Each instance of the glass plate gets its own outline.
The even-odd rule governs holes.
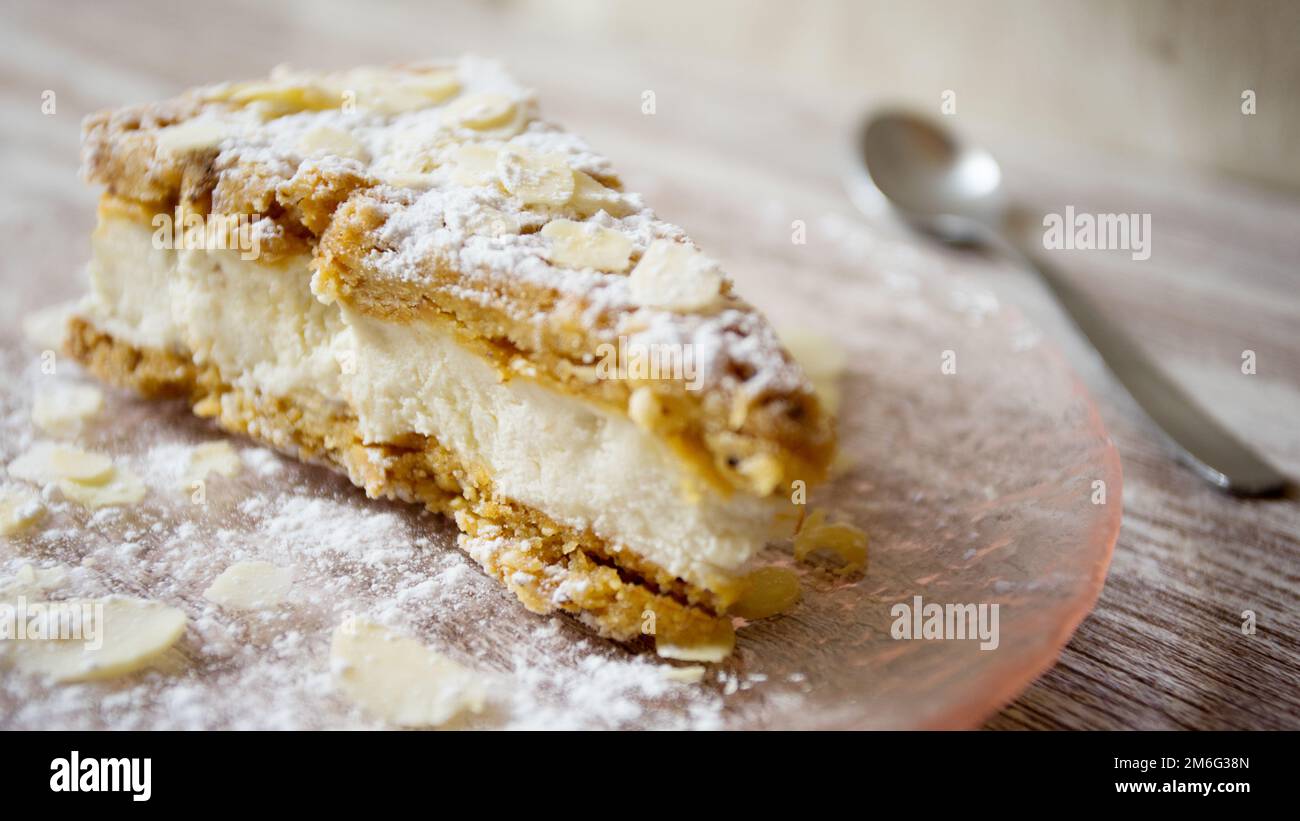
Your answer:
[[[403,505],[368,500],[340,477],[241,441],[242,473],[209,479],[204,505],[194,504],[180,480],[189,446],[219,436],[180,405],[147,402],[110,390],[105,411],[79,437],[84,446],[110,453],[145,477],[151,492],[140,506],[89,513],[53,496],[41,529],[0,545],[0,579],[13,577],[25,563],[66,568],[50,599],[122,593],[165,600],[189,614],[187,634],[157,669],[115,682],[42,687],[13,672],[0,673],[0,726],[7,728],[306,728],[383,726],[333,690],[328,655],[331,630],[351,614],[382,621],[483,672],[491,694],[488,710],[457,727],[876,728],[976,726],[1051,665],[1100,592],[1121,517],[1120,464],[1092,402],[1066,363],[1016,312],[970,278],[949,270],[949,258],[841,218],[827,217],[809,228],[821,249],[787,243],[788,214],[738,215],[735,236],[770,235],[716,251],[740,277],[740,289],[782,325],[810,328],[835,339],[846,353],[846,372],[840,382],[842,463],[835,479],[809,501],[869,532],[870,568],[860,580],[845,580],[820,564],[798,565],[805,595],[793,612],[740,628],[737,653],[725,663],[694,670],[601,641],[565,618],[533,616],[457,550],[448,523]],[[54,381],[86,381],[71,364],[45,375],[36,347],[10,330],[1,355],[8,378],[0,392],[1,456],[7,463],[36,437],[29,420],[31,397]],[[254,614],[228,613],[204,599],[203,590],[230,563],[256,558],[295,568],[295,582],[284,605]],[[895,639],[900,605],[915,606],[997,605],[996,649],[976,638]],[[787,545],[770,551],[790,564]]]

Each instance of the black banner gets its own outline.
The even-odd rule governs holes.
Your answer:
[[[728,802],[764,801],[771,790],[828,800],[910,800],[921,810],[936,804],[1054,799],[1067,807],[1101,802],[1148,807],[1194,799],[1209,807],[1235,807],[1254,798],[1282,799],[1294,780],[1294,735],[1278,733],[1056,733],[682,734],[297,733],[49,733],[6,733],[0,759],[7,804],[24,798],[37,808],[109,806],[132,813],[160,807],[214,809],[283,806],[337,810],[354,801],[428,802],[431,814],[481,800],[492,804],[559,800],[559,790],[579,802],[628,800],[688,801],[702,789]]]

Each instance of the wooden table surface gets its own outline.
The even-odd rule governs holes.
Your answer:
[[[674,58],[647,42],[634,47],[545,39],[529,21],[500,17],[490,6],[458,11],[399,7],[226,3],[218,14],[178,4],[6,4],[0,29],[0,93],[4,150],[0,163],[0,237],[5,241],[2,322],[15,322],[22,307],[76,295],[95,195],[75,178],[79,119],[91,110],[165,96],[196,83],[259,74],[279,61],[317,67],[471,52],[500,56],[542,93],[548,111],[606,150],[633,183],[681,176],[684,185],[643,185],[661,213],[687,226],[705,247],[725,248],[738,229],[735,216],[759,200],[808,217],[810,244],[829,219],[858,219],[842,192],[840,160],[847,126],[871,101],[764,75],[761,69]],[[997,261],[981,260],[971,268],[1007,301],[1021,306],[1060,344],[1091,389],[1124,462],[1124,523],[1104,593],[1053,669],[987,723],[989,728],[1300,728],[1300,504],[1295,493],[1276,500],[1240,501],[1226,497],[1171,461],[1155,430],[1056,314],[1030,278]],[[1060,261],[1164,367],[1241,437],[1255,444],[1292,477],[1300,469],[1300,197],[1193,175],[1152,162],[1096,155],[1068,145],[1024,145],[1010,131],[979,134],[1002,159],[1012,191],[1031,209],[1152,214],[1153,254],[1142,263],[1121,252],[1063,252]],[[656,92],[657,115],[639,115],[644,90]],[[42,92],[55,91],[56,111],[42,114]],[[1256,372],[1242,373],[1244,351],[1254,351]],[[1244,610],[1255,613],[1255,633],[1243,633]]]

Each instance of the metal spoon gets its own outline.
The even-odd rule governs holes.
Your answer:
[[[936,123],[912,114],[892,110],[871,117],[860,132],[856,148],[865,180],[853,191],[860,207],[869,208],[860,197],[864,191],[883,198],[912,226],[947,243],[984,244],[1002,249],[1037,271],[1064,310],[1098,352],[1112,373],[1170,440],[1179,458],[1216,486],[1241,496],[1260,496],[1281,493],[1288,480],[1203,411],[1140,350],[1109,318],[1044,260],[1041,249],[1009,228],[998,162],[984,150],[962,144]]]

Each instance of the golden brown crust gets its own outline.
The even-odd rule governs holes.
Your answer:
[[[77,316],[70,321],[66,351],[101,379],[155,398],[186,398],[198,415],[212,418],[222,429],[251,437],[297,457],[326,464],[345,474],[371,498],[391,498],[421,504],[431,511],[452,516],[465,535],[462,545],[485,569],[508,586],[528,609],[538,613],[567,612],[607,637],[626,642],[639,639],[651,613],[656,634],[673,636],[682,642],[730,628],[728,619],[715,615],[739,595],[739,588],[709,591],[694,587],[627,551],[612,551],[608,543],[588,531],[575,532],[535,510],[496,495],[488,478],[469,471],[433,439],[415,435],[402,442],[363,445],[354,417],[337,411],[303,406],[234,389],[212,365],[198,367],[184,354],[123,344]]]
[[[193,97],[185,96],[166,101],[98,112],[87,117],[82,123],[82,153],[83,173],[88,180],[105,185],[110,194],[161,208],[171,207],[178,202],[187,178],[193,181],[207,176],[206,171],[216,154],[215,150],[170,158],[160,157],[157,148],[157,132],[161,129],[193,118],[205,104]]]

